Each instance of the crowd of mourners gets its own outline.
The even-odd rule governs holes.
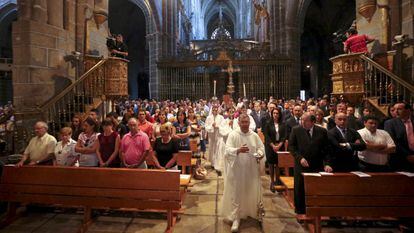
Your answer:
[[[297,99],[284,100],[271,97],[267,100],[252,99],[222,102],[216,99],[192,101],[188,99],[175,101],[167,100],[162,101],[152,100],[130,100],[117,103],[115,111],[106,114],[104,119],[96,108],[85,117],[78,115],[73,116],[71,124],[60,129],[59,142],[51,135],[47,133],[48,125],[44,122],[38,121],[34,127],[36,136],[29,143],[18,166],[43,164],[63,166],[147,168],[146,160],[148,156],[152,157],[156,169],[177,169],[176,154],[179,150],[192,150],[197,155],[205,157],[207,139],[209,146],[207,155],[212,167],[220,173],[224,170],[223,164],[227,135],[238,127],[238,116],[246,113],[250,119],[250,130],[262,135],[270,177],[270,191],[275,192],[275,186],[280,182],[277,152],[289,150],[295,158],[295,204],[297,213],[304,212],[303,193],[303,182],[301,172],[347,172],[354,171],[373,172],[414,171],[414,142],[412,105],[402,102],[389,105],[388,117],[379,119],[370,107],[355,107],[345,101],[325,96],[323,98],[303,100]]]

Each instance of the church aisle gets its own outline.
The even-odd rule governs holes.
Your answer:
[[[203,180],[192,180],[194,185],[187,194],[184,204],[185,211],[181,218],[177,223],[174,229],[174,233],[225,233],[230,232],[230,225],[223,222],[223,218],[220,216],[221,204],[221,200],[223,193],[223,178],[218,176],[215,171],[209,169],[207,179]],[[309,232],[297,223],[293,211],[281,195],[271,193],[268,189],[268,177],[262,177],[262,185],[264,192],[264,203],[266,215],[264,219],[263,229],[261,229],[257,221],[252,219],[242,220],[239,233],[294,233]],[[155,233],[162,232],[166,229],[165,215],[154,213],[144,213],[111,211],[101,213],[89,228],[88,233]],[[0,233],[76,233],[82,221],[82,214],[74,211],[66,210],[62,213],[57,213],[50,210],[39,210],[37,211],[30,211],[6,228],[0,231]],[[325,233],[386,233],[399,232],[395,229],[391,228],[333,228],[323,227]]]

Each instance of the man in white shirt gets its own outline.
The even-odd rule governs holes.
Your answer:
[[[56,139],[51,135],[47,133],[48,125],[42,121],[38,121],[34,127],[34,131],[36,136],[31,139],[23,154],[21,161],[17,165],[18,167],[22,166],[26,164],[31,165],[52,165],[54,156],[54,150],[57,143]]]
[[[358,130],[358,132],[366,143],[367,149],[358,153],[360,164],[360,170],[368,172],[389,172],[390,170],[388,162],[389,162],[389,154],[394,153],[396,148],[395,144],[393,140],[389,134],[385,130],[377,129],[378,125],[378,120],[375,116],[369,115],[364,118],[364,122],[365,128]]]

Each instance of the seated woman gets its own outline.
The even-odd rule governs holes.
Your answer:
[[[53,163],[54,166],[74,166],[79,157],[79,154],[75,152],[75,147],[77,142],[71,138],[72,136],[72,129],[69,127],[65,127],[60,130],[60,138],[62,140],[58,142],[55,148],[55,153],[54,151],[55,157]]]
[[[76,152],[80,153],[79,164],[80,167],[97,167],[99,161],[96,152],[98,144],[98,137],[99,133],[96,132],[98,127],[96,121],[89,117],[83,122],[83,132],[79,136],[75,149]]]
[[[153,149],[155,153],[155,161],[156,167],[160,169],[164,169],[177,170],[176,158],[177,157],[173,155],[179,151],[179,142],[171,137],[171,127],[165,124],[160,127],[160,132],[161,136],[155,140],[154,148]]]
[[[99,167],[120,167],[120,160],[118,155],[120,142],[120,136],[117,132],[113,130],[113,123],[111,119],[107,119],[102,122],[103,129],[103,133],[98,136],[97,154],[99,161]]]

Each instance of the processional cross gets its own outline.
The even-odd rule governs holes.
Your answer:
[[[227,93],[231,95],[236,91],[234,91],[235,87],[233,81],[233,73],[238,72],[241,70],[237,68],[234,68],[232,64],[232,60],[229,60],[227,69],[223,69],[222,72],[224,72],[228,73],[229,77],[229,82],[227,86]]]

